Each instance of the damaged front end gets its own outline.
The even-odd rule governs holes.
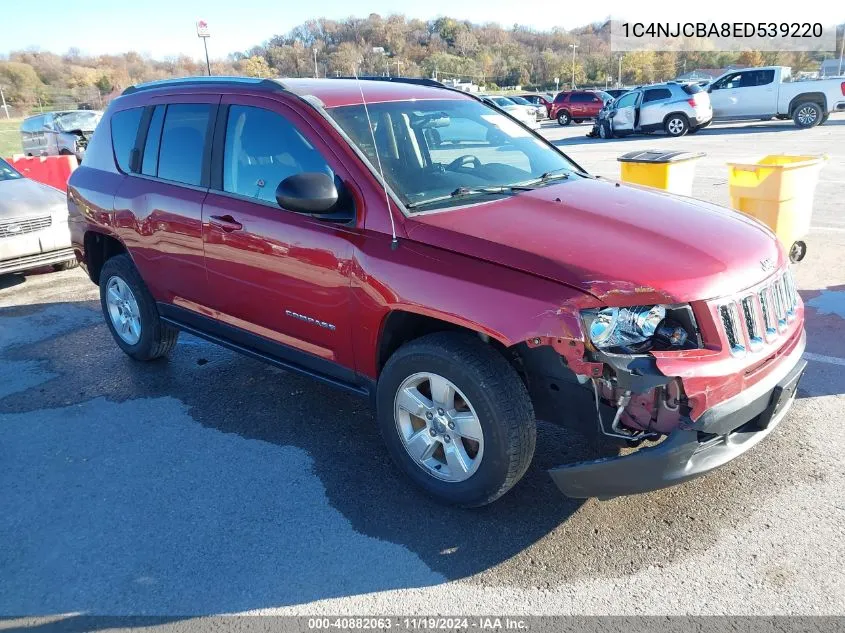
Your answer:
[[[702,331],[712,336],[710,323],[700,330],[691,306],[635,306],[626,313],[596,310],[583,312],[586,343],[558,339],[536,340],[523,356],[536,403],[553,392],[557,400],[537,409],[545,419],[559,418],[562,411],[573,412],[582,425],[594,419],[598,434],[637,447],[634,452],[561,466],[548,471],[561,492],[573,498],[597,497],[603,499],[651,491],[690,480],[726,463],[765,438],[784,416],[794,400],[797,386],[806,364],[801,357],[804,349],[803,312],[781,347],[754,364],[731,357],[731,351],[716,341],[702,341]],[[661,362],[667,357],[683,359],[677,364]],[[676,375],[667,375],[660,367],[677,369]],[[613,319],[613,332],[608,333],[608,324]],[[706,304],[699,309],[709,316]],[[706,401],[706,411],[699,405]]]

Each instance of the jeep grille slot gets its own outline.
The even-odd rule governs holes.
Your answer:
[[[741,304],[746,330],[748,334],[749,345],[750,349],[755,350],[762,346],[763,340],[756,302],[756,297],[752,294],[742,299]]]
[[[733,302],[719,306],[719,312],[723,327],[725,331],[731,352],[735,355],[740,355],[745,352],[744,342],[740,335],[738,314],[735,303]]]

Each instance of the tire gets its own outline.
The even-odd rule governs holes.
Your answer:
[[[802,129],[807,129],[815,126],[819,124],[824,115],[822,106],[814,102],[805,102],[797,105],[793,113],[793,120],[796,126]]]
[[[664,128],[668,136],[680,137],[686,134],[690,130],[689,122],[686,116],[680,113],[677,113],[668,115],[664,122]]]
[[[60,150],[59,155],[63,155],[61,156],[68,155],[75,155],[71,151],[65,148],[64,148]]]
[[[153,360],[167,355],[172,351],[177,342],[179,331],[161,321],[155,302],[128,255],[122,254],[108,259],[103,266],[100,275],[100,293],[101,305],[106,322],[117,344],[127,355],[136,360],[143,361]],[[121,335],[116,328],[117,318],[112,316],[112,310],[109,296],[113,282],[118,286],[114,289],[122,299],[121,304],[135,304],[129,307],[114,308],[114,313],[121,309],[125,314],[129,309],[137,318],[137,341],[131,335],[135,333],[131,326],[122,329],[128,337]],[[124,288],[128,288],[129,294],[118,292]]]
[[[609,139],[613,138],[613,135],[610,126],[609,122],[603,121],[598,124],[599,137],[603,139]]]
[[[573,122],[576,124],[581,124],[583,121],[583,119],[573,119]]]
[[[558,125],[564,126],[568,126],[572,120],[570,115],[568,111],[563,110],[558,113],[557,118]]]
[[[68,270],[79,267],[79,262],[75,259],[74,259],[52,265],[53,270],[57,272]]]
[[[825,113],[819,122],[818,125],[824,125],[827,121],[829,117],[829,113]]]
[[[379,380],[377,390],[377,420],[389,453],[396,464],[415,485],[440,502],[463,507],[476,507],[492,503],[514,486],[526,472],[534,453],[536,442],[536,424],[532,404],[524,384],[515,370],[497,350],[471,335],[454,332],[442,332],[424,336],[400,347],[386,363]],[[435,382],[442,386],[444,380],[452,386],[452,402],[439,408],[430,394],[445,391],[434,389]],[[457,409],[463,410],[473,424],[455,428],[448,413]],[[408,391],[423,396],[419,399],[403,398],[420,412],[412,416],[399,402]],[[454,461],[448,461],[446,449],[465,456],[457,463],[470,465],[452,470]],[[420,459],[411,456],[409,442],[421,447]],[[463,427],[469,435],[479,434],[480,442],[459,433]]]
[[[690,127],[688,131],[688,134],[694,134],[698,132],[701,128],[702,127]]]

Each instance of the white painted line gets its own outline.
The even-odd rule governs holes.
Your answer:
[[[817,232],[845,232],[845,227],[820,226],[812,226],[810,230]]]
[[[845,366],[845,358],[834,357],[806,352],[802,355],[806,360],[830,364]]]

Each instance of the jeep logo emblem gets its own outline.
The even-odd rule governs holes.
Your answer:
[[[760,260],[760,263],[762,270],[767,272],[774,269],[775,265],[772,259],[768,257]]]

